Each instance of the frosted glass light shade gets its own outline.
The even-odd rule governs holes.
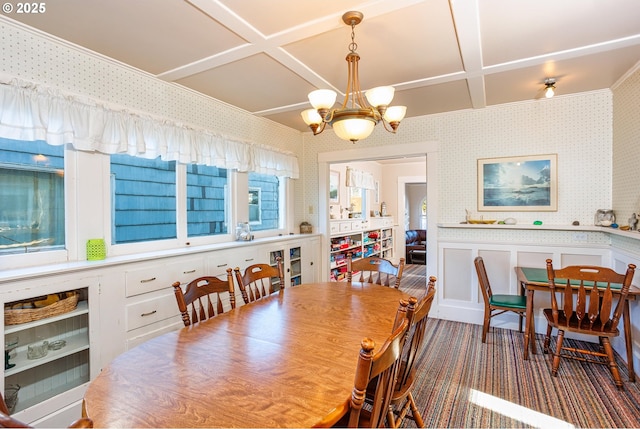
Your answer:
[[[370,119],[351,118],[349,119],[343,119],[332,123],[333,130],[339,138],[353,142],[367,138],[373,131],[376,122]]]
[[[393,86],[380,86],[366,91],[365,95],[370,105],[374,107],[383,106],[388,106],[391,102],[393,98],[395,90]]]
[[[311,104],[316,110],[321,109],[331,109],[335,102],[337,95],[336,91],[325,89],[321,89],[313,91],[308,94],[308,98]]]
[[[401,122],[404,117],[406,113],[406,106],[392,106],[387,109],[384,115],[384,119],[389,123],[394,122]]]
[[[554,87],[552,86],[547,86],[546,90],[545,91],[545,97],[547,98],[551,98],[553,97],[555,92],[554,91]]]
[[[307,125],[316,124],[320,124],[322,123],[322,119],[321,117],[315,109],[308,109],[301,112],[301,115],[304,121]]]

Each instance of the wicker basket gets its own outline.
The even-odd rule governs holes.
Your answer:
[[[75,291],[70,292],[65,292],[59,301],[44,307],[36,308],[27,308],[13,309],[11,304],[5,304],[5,325],[15,325],[38,320],[66,313],[73,310],[77,307],[79,297],[79,293]]]

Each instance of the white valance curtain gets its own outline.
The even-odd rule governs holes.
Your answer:
[[[0,137],[17,140],[29,141],[42,140],[52,145],[72,144],[74,148],[84,151],[95,151],[107,154],[124,153],[149,159],[160,158],[167,161],[175,161],[186,164],[192,163],[294,178],[299,178],[298,160],[294,155],[282,152],[268,146],[245,142],[174,121],[159,119],[152,116],[114,108],[87,98],[65,94],[60,91],[12,78],[0,77]]]
[[[374,177],[371,173],[354,169],[350,167],[346,167],[346,181],[345,185],[348,187],[354,187],[375,190],[375,182]]]

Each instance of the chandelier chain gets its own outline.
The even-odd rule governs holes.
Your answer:
[[[356,42],[355,41],[355,25],[356,25],[353,20],[351,24],[352,31],[351,32],[351,42],[349,45],[349,49],[351,53],[356,53],[356,50],[358,46]]]

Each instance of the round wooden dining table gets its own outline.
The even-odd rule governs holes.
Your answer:
[[[195,325],[154,338],[116,357],[90,384],[84,398],[83,413],[93,420],[95,427],[309,427],[332,424],[347,411],[350,398],[361,340],[366,337],[373,339],[378,349],[390,334],[400,300],[409,296],[397,289],[372,284],[337,282],[327,282],[301,285],[284,289],[258,301],[237,308]]]

